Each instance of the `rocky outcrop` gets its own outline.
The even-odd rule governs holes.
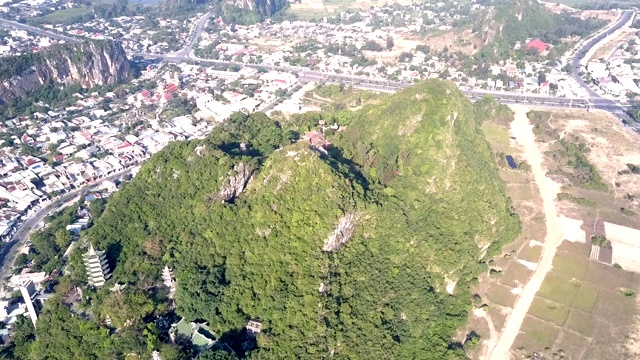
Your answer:
[[[350,239],[354,231],[360,217],[360,213],[348,213],[341,218],[333,232],[325,242],[322,250],[329,252],[333,252],[339,249],[341,245],[347,243]]]
[[[288,1],[280,0],[236,0],[231,2],[235,6],[239,8],[249,10],[257,13],[265,17],[268,17],[275,14],[281,10],[283,10],[288,5]]]
[[[111,40],[105,41],[98,41],[92,40],[74,44],[66,44],[54,45],[37,53],[26,54],[4,59],[0,64],[0,103],[16,98],[21,98],[43,85],[51,82],[65,84],[76,83],[86,88],[91,88],[98,85],[126,82],[129,77],[129,64],[124,50],[120,44]]]
[[[228,202],[233,200],[239,196],[245,188],[249,182],[253,173],[253,171],[243,163],[240,163],[234,166],[233,170],[229,172],[227,179],[223,184],[218,194],[218,200]]]

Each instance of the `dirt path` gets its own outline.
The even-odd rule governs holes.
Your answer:
[[[562,241],[562,229],[559,223],[554,201],[559,191],[559,186],[546,176],[546,172],[542,169],[543,155],[537,144],[532,125],[526,115],[528,108],[521,106],[511,106],[515,114],[515,119],[511,125],[511,132],[524,151],[524,157],[531,167],[535,182],[539,189],[543,203],[546,222],[546,232],[544,247],[536,269],[524,287],[500,334],[496,345],[491,352],[489,358],[493,360],[503,360],[511,358],[509,350],[513,344],[528,310],[547,273],[551,269],[552,261],[558,247]]]
[[[491,317],[481,308],[473,310],[473,314],[475,317],[484,318],[487,323],[489,330],[490,335],[488,340],[483,344],[482,354],[480,358],[483,359],[487,359],[488,354],[494,347],[498,338],[498,335]]]

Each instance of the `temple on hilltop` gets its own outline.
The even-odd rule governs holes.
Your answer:
[[[256,318],[250,320],[247,324],[246,328],[250,334],[254,335],[255,336],[259,333],[261,332],[262,322],[258,319],[254,319]]]
[[[88,279],[89,284],[96,287],[99,287],[105,284],[106,280],[110,278],[111,274],[108,264],[106,260],[106,256],[104,251],[96,251],[90,243],[88,252],[83,255],[83,259]]]
[[[174,279],[173,281],[173,273],[171,269],[167,266],[165,266],[162,272],[162,279],[164,284],[169,290],[169,299],[173,299],[176,289],[176,283]]]

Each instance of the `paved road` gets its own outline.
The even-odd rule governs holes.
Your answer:
[[[77,38],[61,34],[60,33],[51,31],[13,21],[2,19],[0,19],[0,27],[7,29],[14,29],[23,30],[43,36],[45,36],[54,39],[63,40],[69,42],[79,42],[82,40]]]
[[[12,267],[19,250],[27,240],[32,229],[50,213],[56,210],[62,205],[86,191],[96,187],[105,180],[113,180],[131,171],[131,167],[102,179],[98,180],[81,188],[76,189],[69,192],[56,199],[43,208],[39,210],[25,221],[19,228],[13,236],[10,242],[4,244],[0,251],[0,289],[3,287],[6,275],[10,275]]]
[[[207,22],[212,14],[210,11],[201,17],[195,27],[191,32],[189,36],[188,42],[186,43],[184,48],[172,54],[179,57],[186,57],[188,58],[193,50],[194,45],[198,42],[200,36]]]
[[[635,14],[635,12],[631,10],[623,11],[623,14],[617,22],[584,44],[574,55],[571,62],[572,66],[572,74],[577,83],[587,91],[590,101],[599,103],[600,104],[598,108],[604,109],[615,114],[615,115],[624,120],[631,120],[626,113],[624,108],[620,106],[620,104],[612,100],[604,98],[593,90],[584,80],[580,74],[582,70],[580,64],[589,51],[596,45],[618,30],[633,18]]]
[[[218,66],[243,66],[269,70],[291,72],[297,74],[302,82],[317,81],[351,84],[355,87],[370,90],[393,92],[413,84],[408,82],[394,82],[384,79],[375,79],[358,76],[319,72],[300,67],[259,64],[249,64],[197,58],[191,53],[197,42],[206,24],[212,13],[205,13],[197,23],[188,42],[182,50],[172,54],[153,54],[133,52],[129,52],[129,56],[138,57],[160,61],[182,62],[187,61]],[[491,91],[463,91],[468,97],[476,99],[486,95],[491,95],[495,97],[501,102],[507,104],[517,103],[530,105],[569,108],[591,108],[608,111],[612,113],[622,120],[629,120],[625,111],[630,105],[623,106],[611,100],[601,97],[590,88],[579,75],[580,68],[579,63],[583,56],[598,42],[602,40],[625,24],[634,15],[634,11],[625,11],[617,23],[585,43],[576,53],[572,59],[573,75],[578,83],[588,91],[590,99],[570,98],[562,98],[547,96],[533,96]],[[80,41],[79,39],[19,23],[0,19],[0,27],[16,28],[33,32],[38,34],[68,41]],[[640,131],[640,125],[636,125],[636,131]]]

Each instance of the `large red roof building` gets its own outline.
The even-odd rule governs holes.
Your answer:
[[[537,53],[542,54],[547,51],[548,47],[548,45],[539,39],[536,39],[532,40],[526,44],[526,49],[528,50],[532,48],[534,48],[539,52]]]

